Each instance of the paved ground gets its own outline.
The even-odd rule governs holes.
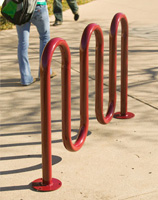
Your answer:
[[[89,111],[90,115],[89,134],[82,149],[75,153],[68,152],[63,146],[61,138],[61,113],[60,54],[59,49],[55,52],[52,63],[53,69],[58,75],[51,81],[52,89],[52,155],[53,160],[52,171],[53,177],[57,178],[62,181],[62,187],[57,191],[45,193],[37,192],[31,189],[30,183],[34,180],[42,177],[41,162],[41,136],[40,113],[40,83],[38,82],[28,87],[23,87],[18,84],[20,79],[16,54],[17,48],[17,41],[16,30],[0,31],[0,74],[1,78],[0,99],[0,107],[1,113],[0,117],[1,129],[0,138],[1,148],[0,153],[1,157],[0,162],[0,182],[1,190],[0,195],[1,199],[10,200],[50,199],[67,200],[134,200],[158,200],[158,194],[158,107],[158,65],[158,22],[157,9],[158,5],[157,0],[152,0],[152,4],[149,0],[119,0],[97,0],[85,5],[80,6],[80,20],[74,23],[72,14],[70,10],[64,12],[64,22],[62,26],[56,27],[51,27],[51,37],[61,37],[66,40],[70,48],[72,56],[72,135],[76,135],[78,131],[80,118],[79,113],[79,48],[81,36],[84,29],[89,23],[96,23],[100,25],[104,33],[105,43],[105,67],[104,108],[106,113],[108,98],[108,46],[109,42],[108,35],[111,21],[115,13],[122,12],[126,14],[129,24],[129,73],[128,110],[135,113],[135,118],[128,120],[121,120],[113,119],[110,123],[105,126],[98,123],[95,117],[94,106],[94,52],[95,40],[93,35],[90,46],[90,66],[89,81],[90,85],[89,98]],[[31,27],[29,55],[33,77],[36,77],[38,72],[38,36],[35,27]],[[118,37],[118,85],[120,78],[120,68],[119,64],[120,52],[120,37]],[[117,106],[117,110],[119,110],[119,93],[118,91]],[[52,24],[54,20],[53,15],[50,19]]]

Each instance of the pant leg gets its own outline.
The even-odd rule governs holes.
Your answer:
[[[53,5],[53,12],[55,16],[55,19],[58,21],[63,21],[62,6],[62,0],[54,0]]]
[[[50,30],[49,15],[47,7],[47,5],[40,5],[36,6],[33,16],[31,20],[31,21],[36,27],[39,34],[40,44],[39,59],[41,60],[42,53],[44,49],[45,46],[50,39]],[[39,77],[40,75],[40,69],[39,71]]]
[[[67,0],[67,2],[73,14],[75,14],[78,10],[79,9],[77,4],[76,0]]]
[[[31,73],[30,66],[28,56],[29,38],[30,28],[30,24],[29,22],[27,23],[19,26],[19,25],[16,26],[18,37],[18,56],[19,66],[21,77],[21,84],[25,85],[29,85],[33,80],[33,76],[32,78]]]

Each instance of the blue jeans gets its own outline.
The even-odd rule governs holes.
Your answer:
[[[29,37],[30,31],[30,27],[31,23],[35,25],[39,34],[40,44],[40,52],[39,50],[40,56],[39,54],[40,60],[44,48],[47,43],[50,39],[50,29],[49,16],[48,12],[47,5],[37,5],[34,12],[32,17],[30,21],[22,25],[17,25],[16,27],[18,35],[18,58],[20,71],[21,77],[21,84],[26,85],[28,85],[32,83],[33,82],[33,78],[31,74],[31,71],[28,57]],[[38,75],[39,77],[40,73],[40,69]]]

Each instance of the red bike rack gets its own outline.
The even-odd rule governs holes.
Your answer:
[[[127,112],[127,89],[128,85],[127,80],[128,56],[128,23],[125,15],[121,13],[117,13],[113,18],[110,30],[110,47],[109,54],[110,52],[109,73],[109,103],[106,115],[104,117],[103,108],[103,59],[104,43],[102,30],[98,24],[89,24],[85,29],[82,36],[80,48],[80,120],[80,127],[77,139],[73,144],[71,137],[71,56],[69,47],[64,39],[58,38],[51,39],[46,46],[42,54],[40,71],[41,87],[41,118],[42,140],[42,167],[43,177],[32,182],[33,188],[40,191],[51,191],[60,188],[62,184],[60,180],[52,178],[52,164],[51,141],[51,99],[50,76],[50,70],[52,57],[55,50],[58,45],[61,51],[62,61],[61,71],[62,77],[62,137],[65,148],[70,151],[78,151],[83,145],[87,135],[89,122],[88,103],[88,70],[89,66],[88,57],[89,43],[92,33],[95,32],[96,42],[96,83],[95,90],[96,94],[95,99],[95,111],[97,120],[102,124],[106,124],[110,122],[113,117],[127,119],[135,116],[133,115],[135,114]],[[121,112],[114,113],[116,104],[116,74],[117,44],[117,30],[120,20],[122,25],[121,48]]]
[[[126,16],[121,13],[117,13],[114,17],[111,24],[109,39],[110,43],[109,56],[110,54],[109,63],[109,103],[107,112],[105,118],[103,111],[103,59],[104,43],[103,34],[101,29],[99,25],[95,24],[91,24],[86,27],[83,33],[81,42],[80,51],[80,78],[81,76],[80,85],[80,91],[85,90],[85,96],[88,95],[88,68],[89,66],[88,61],[89,55],[88,57],[89,43],[90,39],[93,32],[95,33],[96,41],[96,70],[96,86],[95,93],[96,91],[95,100],[95,107],[96,117],[98,121],[102,124],[106,124],[110,122],[113,117],[121,119],[128,119],[134,117],[134,113],[127,112],[127,100],[128,78],[128,24]],[[116,105],[116,85],[117,63],[117,32],[119,23],[120,21],[122,26],[121,43],[121,112],[114,113]],[[88,97],[85,98],[83,102],[88,101]]]
[[[129,119],[135,116],[133,113],[129,112],[127,112],[127,99],[128,79],[128,24],[127,19],[125,15],[121,13],[117,13],[114,17],[111,24],[109,42],[110,40],[110,48],[109,50],[110,54],[109,67],[109,71],[116,69],[115,70],[115,74],[116,72],[117,62],[117,34],[119,22],[121,22],[122,27],[121,40],[121,112],[118,112],[114,114],[115,119],[116,118],[123,119]],[[115,85],[110,84],[110,78],[109,80],[109,90],[116,91],[116,80],[115,81]],[[115,76],[116,79],[116,75]]]

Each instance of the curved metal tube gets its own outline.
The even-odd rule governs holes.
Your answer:
[[[50,69],[51,61],[53,54],[54,50],[59,46],[62,56],[62,68],[61,66],[62,74],[62,128],[62,136],[64,145],[67,149],[71,151],[75,151],[79,150],[82,146],[86,138],[88,131],[88,117],[85,117],[85,114],[81,115],[80,130],[76,141],[73,145],[71,138],[71,57],[69,48],[65,40],[64,40],[60,38],[57,38],[50,40],[45,49],[42,56],[41,69],[41,110],[42,116],[41,120],[42,124],[42,134],[43,136],[42,141],[44,141],[42,146],[44,158],[42,159],[45,159],[46,155],[49,155],[49,160],[51,164],[51,153],[47,153],[51,147],[51,139],[45,139],[50,137],[51,136],[46,136],[51,134],[51,112],[50,101],[51,103],[50,96]],[[81,94],[81,100],[82,98],[83,94],[82,96]],[[88,111],[88,107],[87,109],[87,113]],[[48,170],[43,170],[46,171]]]
[[[128,74],[127,76],[128,62],[128,24],[127,19],[125,15],[121,13],[117,13],[114,17],[111,24],[109,38],[110,43],[109,48],[110,55],[109,64],[110,65],[109,69],[113,70],[115,68],[116,70],[117,66],[117,35],[119,23],[121,22],[121,29],[122,27],[121,36],[121,112],[123,115],[126,114],[127,110],[127,82]],[[116,79],[115,82],[114,89],[113,87],[109,87],[109,90],[115,90],[116,92]]]
[[[71,68],[70,59],[71,61],[70,51],[68,56],[65,52],[63,52],[62,56],[66,58],[67,58],[67,62],[69,62],[69,64],[65,63],[62,64],[62,136],[64,145],[67,150],[72,151],[78,151],[82,146],[83,145],[87,135],[88,131],[89,120],[88,115],[88,103],[87,105],[88,94],[85,92],[87,91],[81,91],[80,94],[80,102],[82,102],[82,104],[80,107],[80,111],[81,115],[80,120],[80,127],[79,131],[78,136],[74,144],[73,143],[71,137]]]
[[[87,135],[89,122],[88,103],[88,71],[89,65],[88,58],[89,44],[92,33],[95,32],[96,42],[96,84],[95,88],[96,92],[95,101],[95,108],[97,120],[102,124],[106,124],[110,122],[114,114],[116,103],[116,70],[117,48],[117,33],[119,22],[121,21],[122,28],[121,45],[121,112],[116,113],[115,117],[122,118],[131,118],[135,114],[127,112],[127,79],[128,57],[128,23],[125,15],[121,13],[117,13],[113,18],[110,30],[110,50],[109,73],[109,103],[106,115],[104,117],[103,108],[103,60],[104,42],[102,30],[98,24],[89,24],[85,29],[82,36],[80,47],[80,129],[75,143],[72,142],[71,135],[71,56],[69,47],[66,42],[66,41],[60,38],[54,38],[48,42],[42,54],[40,70],[41,86],[41,118],[42,140],[42,166],[43,178],[35,180],[33,183],[33,187],[38,190],[45,191],[55,190],[61,187],[61,182],[56,179],[52,179],[52,165],[51,142],[51,98],[50,75],[50,70],[52,57],[56,47],[60,48],[62,59],[61,73],[62,77],[62,136],[64,145],[68,151],[78,151],[83,145]]]
[[[55,49],[59,46],[61,51],[62,59],[62,131],[62,136],[64,145],[67,150],[72,151],[78,151],[83,145],[87,135],[88,131],[89,120],[88,105],[88,69],[89,65],[88,60],[89,43],[91,36],[94,31],[96,39],[96,84],[95,88],[96,92],[95,100],[95,108],[97,120],[102,124],[106,124],[110,122],[114,114],[116,103],[116,69],[117,47],[117,31],[120,20],[122,25],[121,58],[121,114],[116,113],[116,118],[119,114],[119,118],[127,118],[131,117],[132,113],[127,113],[127,85],[128,41],[128,27],[127,20],[124,14],[118,13],[113,18],[110,30],[110,51],[109,74],[109,103],[107,111],[106,116],[104,116],[103,109],[103,59],[104,43],[103,34],[101,29],[99,25],[95,24],[89,24],[85,29],[82,36],[80,47],[80,129],[75,143],[72,142],[71,135],[71,57],[69,48],[65,40],[59,38],[55,38],[49,41],[43,53],[41,63],[41,113],[42,135],[42,149],[43,175],[45,184],[49,182],[51,175],[47,173],[51,168],[51,109],[50,76],[50,69],[52,57]]]
[[[89,47],[89,43],[91,36],[93,32],[95,33],[96,41],[96,61],[95,65],[96,73],[96,80],[95,89],[96,93],[95,98],[95,107],[96,117],[98,121],[102,124],[106,124],[110,122],[114,114],[115,107],[116,103],[116,91],[114,90],[115,80],[114,76],[116,76],[116,69],[111,70],[110,76],[109,76],[111,87],[113,90],[112,92],[109,88],[109,104],[106,115],[104,118],[103,109],[103,58],[104,44],[103,33],[99,25],[95,24],[89,24],[85,29],[83,33],[81,42],[80,51],[80,74],[81,90],[86,90],[85,92],[88,96],[88,70],[89,64],[88,60],[89,56],[88,55]],[[81,106],[85,100],[85,99],[81,100]],[[88,105],[88,97],[86,97],[87,103]],[[84,110],[86,109],[81,109]]]
[[[41,91],[41,119],[42,139],[42,164],[43,180],[43,184],[48,185],[50,185],[52,181],[52,162],[51,143],[51,99],[50,70],[52,57],[55,50],[57,46],[59,46],[61,50],[62,54],[62,62],[64,66],[70,65],[70,59],[67,58],[71,56],[70,55],[69,48],[66,42],[60,38],[54,38],[48,42],[43,52],[41,60],[40,73],[41,85],[40,83]],[[66,52],[65,54],[63,53]]]
[[[81,84],[80,89],[82,95],[82,90],[86,90],[83,92],[85,98],[81,99],[80,103],[82,108],[83,101],[84,103],[86,100],[88,105],[88,98],[86,95],[88,95],[88,65],[89,67],[88,59],[89,43],[91,36],[94,31],[96,39],[96,61],[95,65],[96,73],[96,83],[95,89],[96,93],[95,98],[95,107],[96,117],[98,121],[102,124],[106,124],[110,122],[113,117],[126,119],[134,116],[134,114],[127,112],[127,95],[128,79],[127,81],[128,75],[128,24],[127,19],[125,15],[121,13],[117,13],[112,20],[109,37],[110,41],[109,57],[109,100],[107,112],[105,116],[103,110],[103,59],[104,43],[103,34],[101,29],[99,25],[95,24],[89,24],[85,29],[83,33],[81,42],[80,51],[80,82]],[[117,35],[118,27],[120,20],[122,25],[121,46],[121,112],[116,113],[114,114],[115,109],[116,105],[116,85],[117,63]],[[88,118],[88,111],[86,112],[88,106],[86,107],[80,110],[82,110],[81,116],[84,115]]]
[[[116,74],[117,63],[117,35],[119,23],[121,22],[121,102],[121,112],[119,112],[115,113],[114,117],[118,118],[127,119],[134,117],[134,114],[132,113],[127,112],[127,100],[128,80],[128,22],[126,16],[122,13],[117,13],[114,17],[111,24],[109,38],[110,43],[109,48],[110,55],[109,64],[109,68],[110,72],[108,73],[114,73],[113,71],[114,69]],[[109,91],[113,91],[114,89],[116,92],[116,80],[114,85],[110,84],[110,78],[109,81]],[[114,77],[116,78],[116,75]]]

